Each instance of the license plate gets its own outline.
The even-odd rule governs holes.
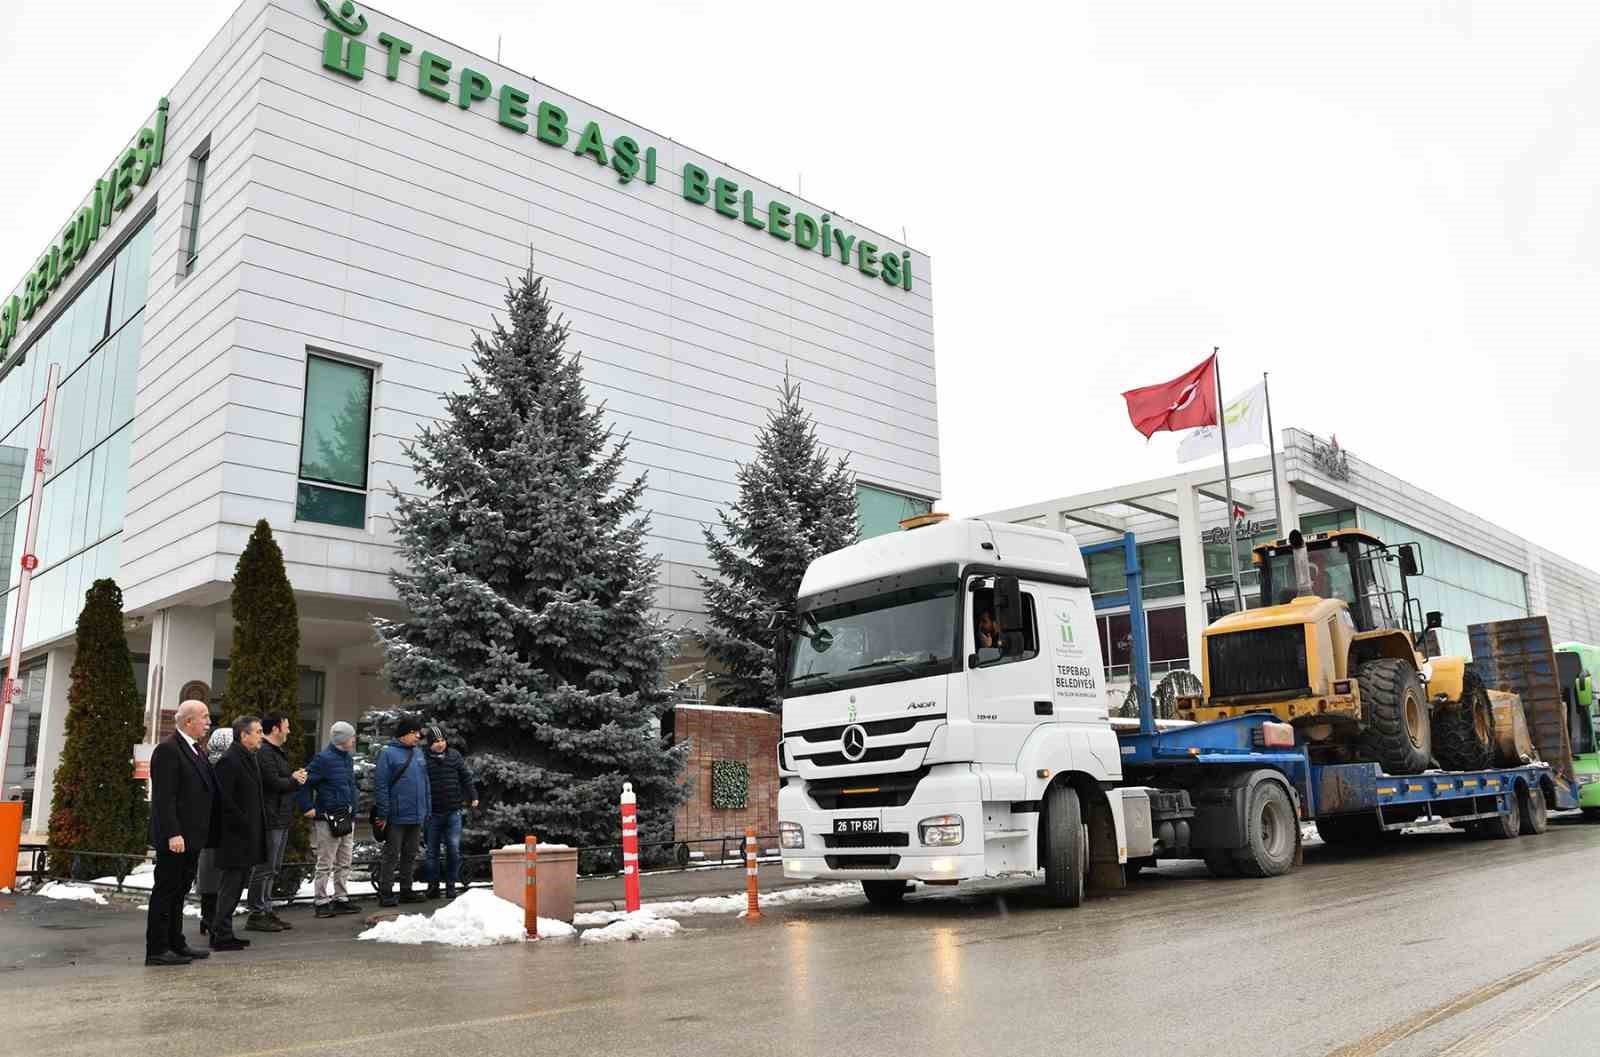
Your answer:
[[[880,820],[876,818],[835,818],[834,833],[840,834],[876,833],[880,831]]]

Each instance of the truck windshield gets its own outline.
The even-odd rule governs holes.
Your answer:
[[[952,664],[958,614],[957,584],[945,583],[920,586],[815,609],[803,614],[791,650],[786,692],[795,695],[936,674]]]

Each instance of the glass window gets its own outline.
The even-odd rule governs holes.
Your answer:
[[[372,371],[365,367],[313,355],[308,357],[300,461],[300,483],[297,498],[297,519],[359,528],[364,526],[370,430]]]
[[[858,482],[856,489],[858,525],[861,538],[865,539],[898,531],[901,520],[931,512],[931,500],[913,497]]]
[[[199,257],[202,207],[206,172],[209,154],[206,152],[192,159],[192,203],[188,227],[188,245],[186,249],[185,273],[192,271]]]
[[[947,670],[953,656],[960,605],[955,582],[938,582],[820,608],[805,613],[790,652],[790,669],[787,692],[796,694],[893,679],[915,678]]]
[[[1147,610],[1150,658],[1153,663],[1187,660],[1188,646],[1185,611],[1183,607]]]
[[[974,590],[972,615],[973,641],[980,665],[1031,659],[1038,654],[1037,622],[1035,604],[1031,594],[1023,593],[1023,629],[1019,632],[1001,634],[1000,629],[994,622],[995,611],[994,592],[991,586]]]
[[[1120,549],[1094,552],[1086,556],[1085,560],[1092,593],[1097,595],[1124,592],[1127,588],[1125,568],[1124,552]]]

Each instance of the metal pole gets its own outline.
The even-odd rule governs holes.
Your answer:
[[[1151,676],[1146,617],[1142,599],[1142,567],[1139,561],[1135,534],[1126,531],[1122,543],[1125,565],[1125,576],[1129,607],[1130,629],[1132,638],[1131,679],[1134,684],[1139,705],[1140,734],[1155,734],[1151,694]]]
[[[48,369],[38,445],[35,451],[30,505],[24,537],[12,639],[6,677],[0,688],[0,776],[3,776],[14,712],[13,701],[19,694],[17,683],[32,575],[38,564],[35,547],[44,479],[48,465],[54,405],[60,370],[59,364],[51,364]]]
[[[1226,519],[1230,556],[1230,566],[1237,613],[1244,610],[1237,552],[1237,534],[1235,526],[1235,506],[1231,482],[1231,466],[1228,451],[1227,435],[1221,384],[1219,348],[1214,346],[1213,355],[1214,375],[1218,413],[1218,420],[1221,437],[1225,476],[1225,493],[1228,507]]]
[[[1278,528],[1276,534],[1280,537],[1287,536],[1287,528],[1284,521],[1275,445],[1275,435],[1270,404],[1270,394],[1267,372],[1263,372],[1263,392],[1266,408],[1275,511]]]

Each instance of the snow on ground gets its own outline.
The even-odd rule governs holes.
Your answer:
[[[746,893],[701,897],[691,900],[649,902],[642,907],[642,911],[652,911],[659,917],[675,917],[714,914],[745,913],[748,905]],[[825,901],[861,895],[859,883],[849,882],[785,888],[762,894],[759,903],[762,909],[800,903]],[[599,926],[622,920],[628,916],[625,911],[598,911],[576,915],[574,923],[580,926]]]
[[[135,867],[122,881],[122,887],[126,889],[152,890],[154,881],[154,863],[145,863]],[[93,879],[92,884],[114,886],[118,883],[118,879],[112,875]]]
[[[522,942],[525,938],[523,909],[514,903],[495,896],[490,889],[470,889],[452,902],[431,915],[422,914],[404,915],[375,925],[357,936],[362,940],[409,945],[437,943],[460,947],[475,947],[506,943]],[[554,938],[573,935],[576,929],[564,922],[541,918],[538,923],[540,938]]]
[[[65,883],[51,880],[34,894],[43,898],[68,901],[88,902],[106,906],[108,900],[93,888],[86,885]]]
[[[654,904],[631,913],[622,913],[603,927],[586,929],[579,936],[580,942],[586,944],[670,937],[680,931],[682,927],[678,921],[668,917],[658,917]]]

